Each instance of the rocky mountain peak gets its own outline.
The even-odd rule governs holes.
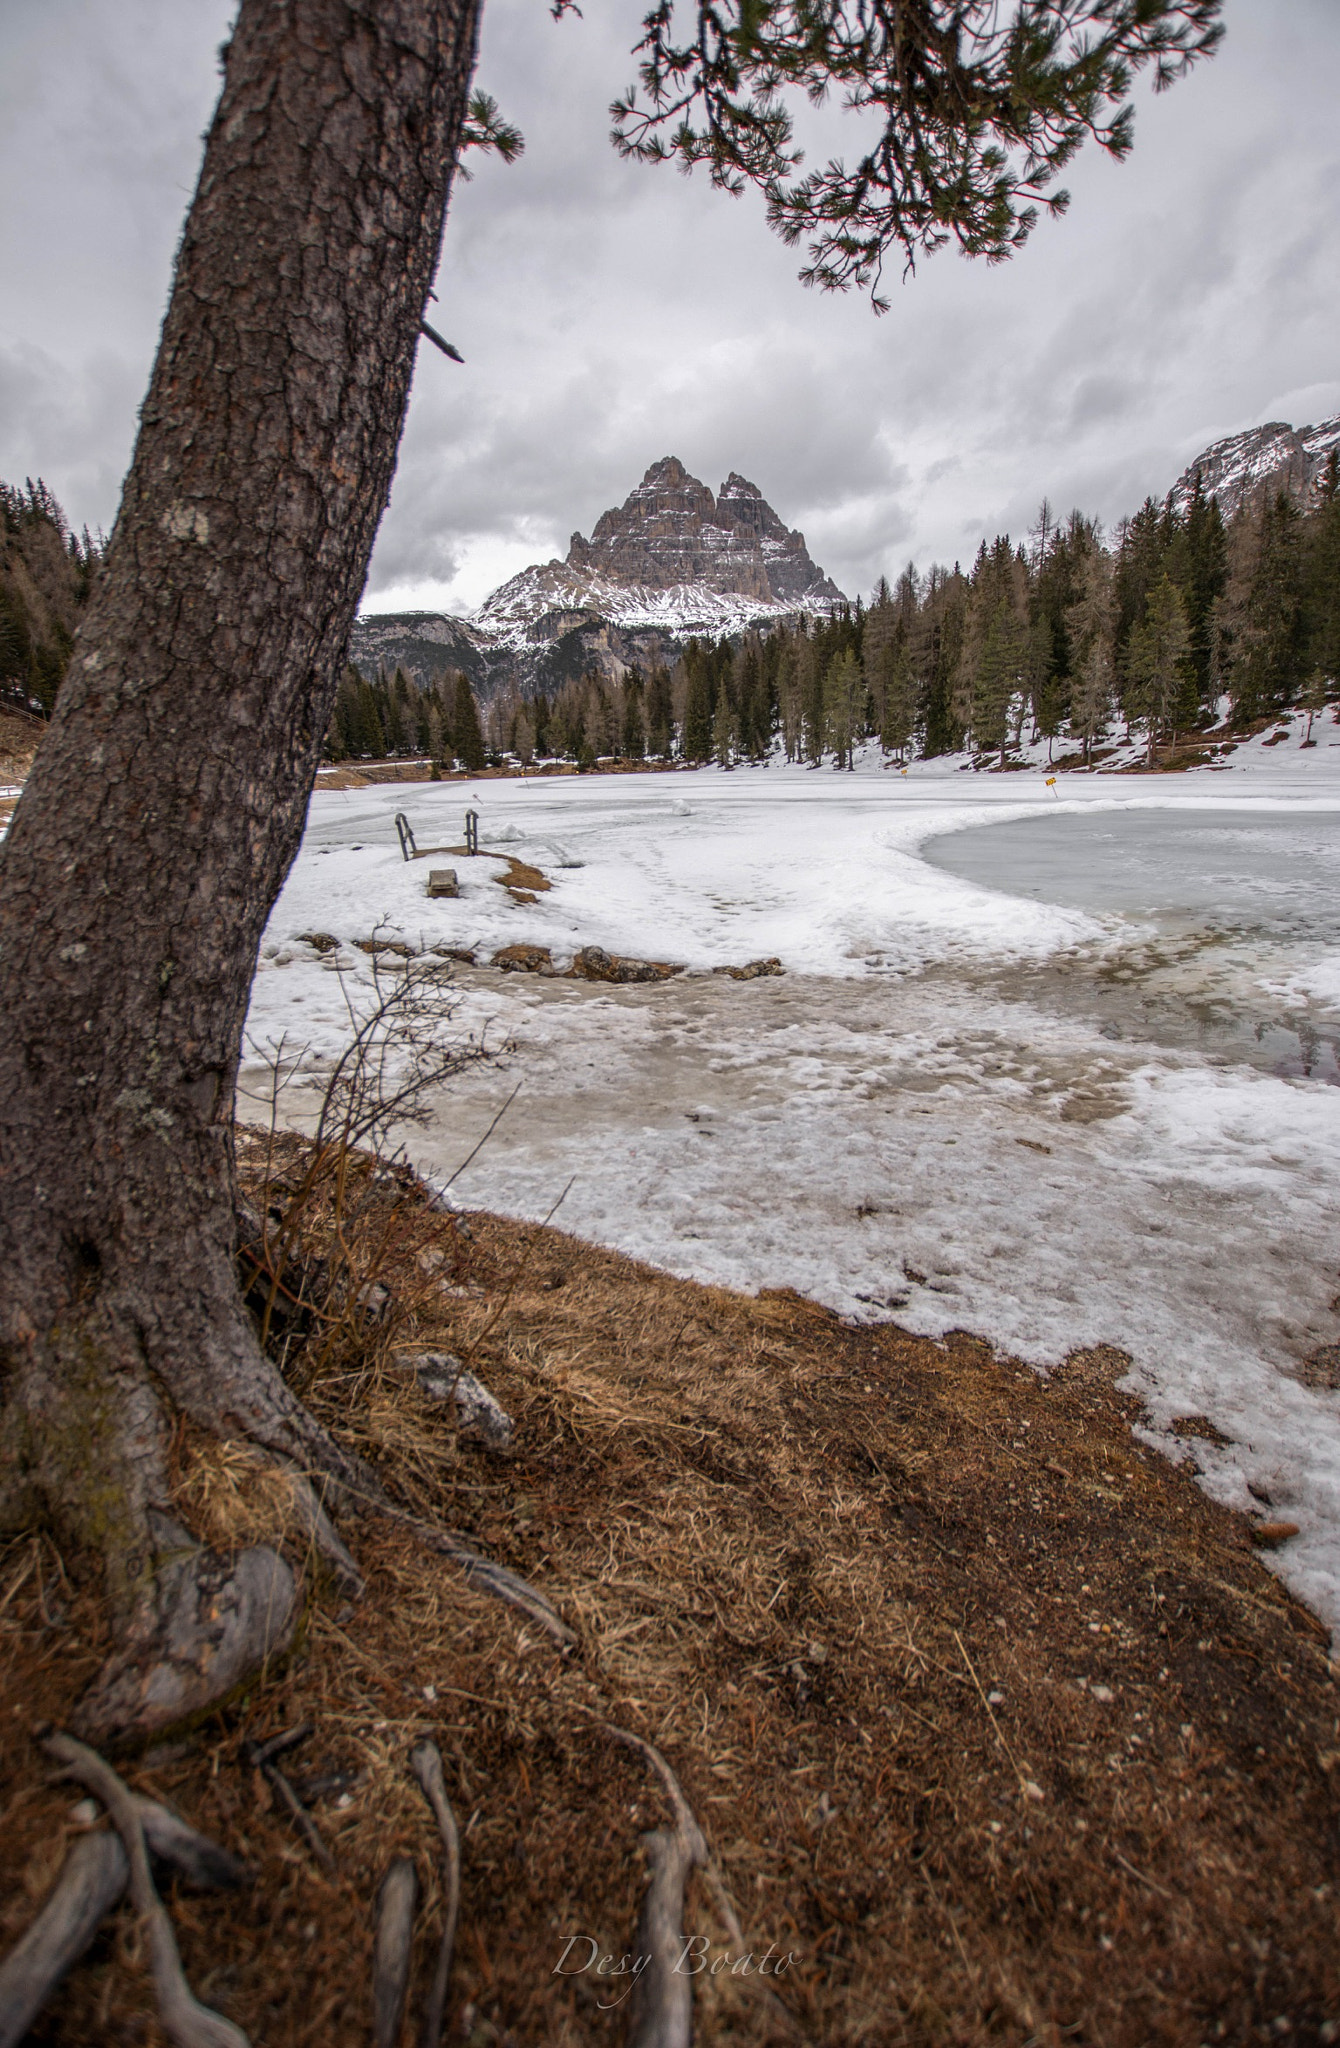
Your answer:
[[[1330,450],[1340,444],[1340,419],[1340,415],[1313,427],[1295,428],[1287,422],[1268,422],[1211,444],[1188,466],[1173,488],[1172,499],[1178,510],[1191,498],[1198,475],[1205,497],[1217,496],[1222,514],[1229,518],[1245,503],[1261,494],[1286,493],[1304,508],[1315,502]]]
[[[788,530],[754,484],[732,471],[716,496],[675,457],[666,457],[652,464],[621,507],[602,513],[589,539],[574,533],[565,565],[569,571],[602,577],[617,585],[658,591],[693,585],[721,595],[735,595],[764,604],[827,605],[840,600],[841,592],[810,559],[802,533]]]

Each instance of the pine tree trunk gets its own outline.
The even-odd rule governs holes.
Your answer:
[[[73,1549],[102,1554],[117,1612],[136,1612],[165,1492],[165,1434],[175,1412],[329,1472],[343,1462],[261,1354],[234,1284],[233,1090],[251,980],[264,923],[297,849],[375,532],[389,491],[474,60],[478,0],[242,0],[119,517],[50,727],[0,856],[0,1274],[0,1528],[44,1517]]]

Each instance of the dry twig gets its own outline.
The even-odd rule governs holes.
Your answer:
[[[315,1859],[328,1874],[333,1873],[335,1866],[333,1855],[314,1823],[275,1760],[277,1756],[295,1747],[312,1733],[312,1724],[306,1723],[295,1729],[285,1732],[260,1745],[243,1744],[242,1754],[245,1761],[260,1771],[296,1824]]]

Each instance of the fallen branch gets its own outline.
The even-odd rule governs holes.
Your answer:
[[[651,1875],[639,1922],[636,1953],[645,1966],[635,1982],[627,2048],[692,2048],[692,1977],[677,1968],[684,1954],[683,1909],[686,1886],[692,1870],[708,1861],[706,1842],[673,1770],[655,1747],[629,1731],[603,1723],[610,1736],[641,1753],[660,1776],[674,1812],[674,1828],[649,1832],[642,1837]]]
[[[460,1888],[460,1860],[459,1835],[455,1817],[447,1797],[441,1756],[434,1742],[425,1739],[414,1746],[410,1759],[411,1769],[435,1817],[442,1841],[443,1921],[436,1966],[420,2033],[420,2048],[439,2048],[441,2037],[459,1910]]]
[[[0,1966],[0,2048],[16,2048],[59,1982],[90,1945],[102,1920],[123,1895],[130,1869],[119,1836],[100,1831],[76,1841],[66,1859],[54,1889],[35,1920]]]
[[[55,1734],[44,1743],[48,1753],[105,1805],[119,1836],[129,1868],[129,1891],[136,1910],[147,1923],[152,1977],[163,2027],[179,2048],[250,2048],[246,2035],[230,2021],[196,2001],[184,1976],[170,1919],[154,1887],[150,1871],[144,1831],[135,1799],[118,1775],[94,1751],[66,1734]]]
[[[418,1879],[412,1860],[398,1856],[391,1861],[379,1889],[373,1977],[373,2048],[394,2048],[399,2039],[409,1982],[414,1917],[418,1894]]]

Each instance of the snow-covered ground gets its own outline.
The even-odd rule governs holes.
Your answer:
[[[1231,1443],[1159,1441],[1196,1461],[1216,1497],[1252,1509],[1249,1483],[1301,1531],[1274,1560],[1290,1585],[1340,1630],[1340,1398],[1303,1361],[1340,1341],[1340,1066],[1340,728],[1328,714],[1311,749],[1252,741],[1216,770],[1157,776],[970,774],[953,762],[916,763],[906,776],[867,757],[853,775],[789,768],[388,787],[316,794],[302,851],[272,918],[255,987],[250,1035],[308,1045],[313,1074],[347,1034],[346,1002],[370,972],[354,941],[380,929],[414,948],[543,944],[561,964],[581,945],[684,963],[690,971],[668,984],[619,987],[461,967],[455,1024],[516,1046],[499,1066],[468,1071],[407,1148],[425,1172],[446,1181],[518,1083],[520,1095],[452,1197],[520,1215],[544,1216],[570,1180],[557,1223],[683,1274],[746,1288],[787,1283],[849,1314],[887,1315],[927,1335],[964,1327],[1045,1368],[1075,1347],[1105,1342],[1126,1350],[1156,1433],[1178,1416],[1206,1416]],[[503,893],[498,859],[402,862],[392,820],[404,808],[423,847],[459,843],[467,803],[481,816],[481,840],[540,865],[555,886],[529,906]],[[1017,818],[1048,858],[1004,859],[997,827]],[[785,975],[740,983],[706,970],[773,954]],[[462,897],[428,901],[426,868],[456,865]],[[300,939],[310,931],[343,942],[323,957]]]

